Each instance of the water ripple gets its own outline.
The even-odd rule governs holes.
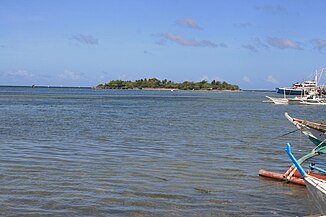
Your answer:
[[[0,184],[0,213],[4,216],[291,216],[316,214],[303,188],[258,177],[258,169],[267,169],[282,172],[290,165],[289,160],[283,150],[288,139],[298,147],[298,154],[302,154],[312,148],[299,133],[282,139],[277,136],[295,129],[282,115],[286,110],[302,118],[319,119],[316,115],[309,116],[299,107],[276,107],[261,103],[266,93],[217,93],[142,91],[105,91],[57,89],[0,89]]]

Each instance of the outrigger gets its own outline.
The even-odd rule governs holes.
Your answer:
[[[263,170],[259,170],[259,175],[265,177],[267,177],[275,179],[282,181],[290,182],[295,184],[304,185],[304,181],[301,177],[301,174],[297,172],[297,168],[294,164],[283,174],[281,174],[274,172]],[[306,155],[302,157],[298,160],[299,164],[301,164],[307,160],[314,157],[318,156],[322,154],[326,154],[326,143],[323,143],[318,146],[314,148],[311,152]],[[326,180],[326,176],[313,173],[309,173],[309,175],[325,180]]]
[[[291,146],[288,142],[286,149],[286,151],[293,163],[300,173],[307,187],[309,193],[314,202],[314,203],[321,213],[326,213],[326,181],[312,176],[306,173],[306,172],[302,167],[298,161],[294,156],[291,149]]]
[[[299,164],[301,164],[309,159],[326,153],[326,125],[313,122],[306,121],[299,119],[290,117],[287,112],[285,114],[286,118],[298,128],[302,133],[308,137],[308,139],[312,141],[316,146],[311,152],[305,155],[298,160]],[[305,185],[304,181],[301,177],[301,174],[297,172],[296,166],[294,164],[283,174],[281,174],[274,172],[263,170],[259,170],[259,176],[267,177],[279,180],[293,183],[301,185]],[[322,179],[326,180],[326,176],[313,173],[310,173],[309,175]]]

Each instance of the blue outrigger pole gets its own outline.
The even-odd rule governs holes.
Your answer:
[[[302,176],[305,176],[306,174],[305,170],[304,170],[298,161],[294,156],[292,153],[292,151],[290,143],[287,143],[287,146],[285,150],[294,164],[295,165]]]
[[[315,164],[311,164],[310,167],[312,169],[314,169],[318,171],[326,174],[326,170],[323,169],[314,165]]]

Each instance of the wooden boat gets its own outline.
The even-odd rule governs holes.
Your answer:
[[[319,102],[321,101],[317,102],[300,102],[301,104],[308,105],[321,105],[325,106],[326,105],[326,101],[324,102]]]
[[[296,118],[292,118],[288,113],[284,113],[285,117],[301,131],[306,137],[316,145],[318,145],[322,142],[325,141],[326,143],[326,124],[313,122]]]
[[[322,98],[321,98],[317,97],[319,98],[307,99],[300,101],[300,104],[307,105],[326,105],[326,99]]]
[[[288,142],[286,149],[286,151],[294,164],[302,176],[307,187],[309,195],[310,195],[319,211],[322,213],[326,213],[326,181],[312,176],[308,174],[307,174],[293,154],[292,153],[291,146]]]
[[[321,95],[317,89],[312,89],[308,91],[305,91],[301,96],[291,97],[287,97],[285,93],[283,98],[281,98],[266,96],[269,100],[269,102],[273,102],[275,104],[281,105],[279,104],[286,105],[326,105],[326,99],[321,97]]]
[[[302,178],[301,174],[297,171],[295,171],[291,177],[286,176],[283,174],[266,170],[261,169],[260,171],[259,169],[259,176],[260,176],[273,179],[279,181],[296,184],[305,186],[304,180]],[[326,176],[325,175],[321,175],[317,173],[309,173],[311,176],[316,177],[321,179],[326,180]]]
[[[300,105],[301,101],[305,98],[303,97],[299,97],[289,98],[283,97],[285,98],[279,98],[267,96],[265,97],[269,99],[268,103],[269,102],[271,102],[278,105]]]
[[[277,98],[266,96],[266,98],[267,98],[271,101],[269,102],[273,102],[275,104],[280,105],[280,104],[284,105],[288,104],[288,99],[286,98]]]
[[[285,114],[286,118],[292,123],[300,130],[301,130],[303,134],[307,136],[316,146],[311,152],[305,155],[297,161],[301,164],[311,158],[318,156],[322,154],[326,154],[326,125],[313,122],[309,122],[304,120],[299,119],[290,117],[287,112]],[[296,171],[295,165],[293,165],[283,174],[281,174],[269,171],[264,170],[260,170],[259,173],[260,176],[267,177],[275,179],[289,182],[297,184],[304,185],[303,180],[299,178],[295,175]],[[317,177],[326,180],[326,176]],[[310,174],[311,176],[315,176],[314,174]]]
[[[312,89],[307,96],[308,97],[303,97],[301,101],[300,100],[300,104],[309,105],[326,105],[326,99],[322,97],[320,91],[319,91],[316,89]]]
[[[312,122],[295,118],[293,118],[286,113],[285,112],[285,117],[307,136],[309,140],[311,140],[316,146],[311,152],[305,155],[297,161],[301,164],[309,159],[326,153],[326,124]],[[282,174],[265,170],[259,170],[259,175],[265,177],[271,178],[282,181],[290,182],[296,184],[305,185],[303,179],[300,178],[300,175],[298,176],[296,167],[293,165],[283,174]],[[310,175],[318,178],[326,180],[326,175],[319,175],[314,173],[310,173]]]

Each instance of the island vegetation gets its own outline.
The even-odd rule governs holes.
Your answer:
[[[221,90],[219,91],[227,90],[236,91],[240,90],[238,85],[233,85],[228,83],[224,81],[223,82],[212,80],[214,81],[209,82],[205,80],[198,82],[185,81],[181,83],[172,82],[171,80],[163,79],[165,80],[160,80],[156,78],[152,78],[148,79],[146,78],[138,80],[134,81],[113,80],[108,83],[102,84],[97,85],[96,88],[101,89],[165,89],[188,90]]]

